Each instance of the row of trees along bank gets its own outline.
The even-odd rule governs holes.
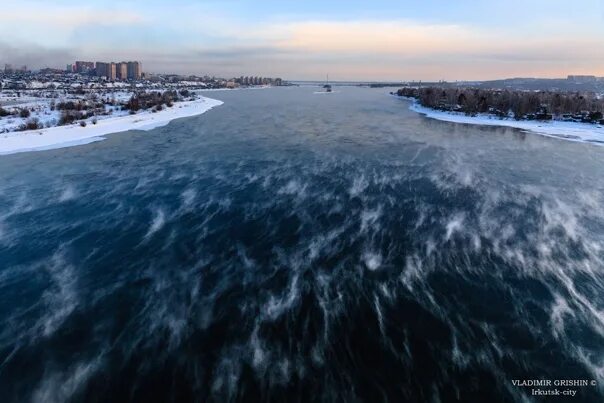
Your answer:
[[[406,87],[398,90],[396,95],[414,98],[423,106],[443,111],[461,112],[473,116],[480,113],[488,113],[504,118],[513,118],[519,120],[560,120],[600,124],[604,124],[604,99],[596,94],[592,93],[501,90],[493,89],[489,90],[469,88],[411,87]]]

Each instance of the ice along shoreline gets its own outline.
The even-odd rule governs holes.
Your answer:
[[[84,128],[78,124],[27,131],[6,133],[0,134],[0,155],[4,155],[24,152],[39,151],[75,146],[103,140],[105,135],[133,130],[149,130],[166,125],[173,120],[202,114],[223,103],[222,101],[205,97],[201,97],[192,101],[176,102],[171,108],[165,107],[159,112],[144,111],[137,114],[103,119],[99,119],[97,124],[88,123]]]
[[[441,111],[422,106],[414,98],[402,97],[397,97],[412,102],[408,109],[433,119],[455,123],[481,125],[510,127],[528,131],[540,135],[571,141],[582,142],[604,146],[604,127],[600,125],[595,125],[584,123],[556,121],[518,121],[511,119],[503,119],[490,115],[468,116],[462,113]]]

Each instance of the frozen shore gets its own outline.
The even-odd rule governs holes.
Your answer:
[[[495,116],[482,114],[477,116],[468,116],[461,113],[440,111],[419,105],[414,98],[402,98],[412,102],[409,109],[434,119],[456,123],[511,127],[529,131],[542,135],[552,137],[559,138],[571,141],[587,142],[600,145],[604,145],[604,127],[600,125],[596,125],[584,123],[553,121],[518,121],[511,119],[501,119]]]
[[[36,151],[80,145],[102,140],[104,135],[132,130],[148,130],[166,125],[172,120],[202,114],[215,107],[223,104],[223,101],[202,97],[193,101],[177,102],[170,108],[165,107],[162,111],[154,113],[150,111],[140,112],[134,115],[130,115],[100,119],[94,124],[88,121],[86,127],[81,127],[79,124],[19,132],[12,132],[0,134],[0,155],[31,151]]]

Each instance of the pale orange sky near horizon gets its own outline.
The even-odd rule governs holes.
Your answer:
[[[311,1],[300,4],[266,1],[248,2],[241,0],[196,2],[185,0],[171,2],[124,0],[120,7],[94,0],[84,3],[67,0],[57,0],[52,4],[38,0],[3,0],[7,3],[0,17],[0,63],[27,64],[31,67],[63,67],[77,59],[102,60],[140,59],[147,71],[237,76],[246,75],[280,76],[290,79],[322,79],[327,72],[336,80],[479,80],[509,77],[565,77],[569,74],[590,74],[604,76],[604,8],[602,0],[587,0],[578,8],[575,3],[559,0],[526,2],[511,0],[505,8],[500,3],[488,5],[464,1],[452,3],[435,0],[419,3],[377,0],[370,4],[352,0],[348,3]]]

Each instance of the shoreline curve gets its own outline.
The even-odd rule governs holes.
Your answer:
[[[0,155],[6,155],[25,152],[40,151],[76,146],[104,140],[106,135],[135,130],[149,131],[155,128],[164,126],[176,119],[200,115],[214,108],[223,104],[223,102],[212,98],[202,97],[193,101],[176,102],[171,108],[164,107],[162,111],[154,113],[146,111],[133,115],[123,116],[97,120],[97,124],[88,123],[85,128],[77,124],[35,130],[0,134]]]

